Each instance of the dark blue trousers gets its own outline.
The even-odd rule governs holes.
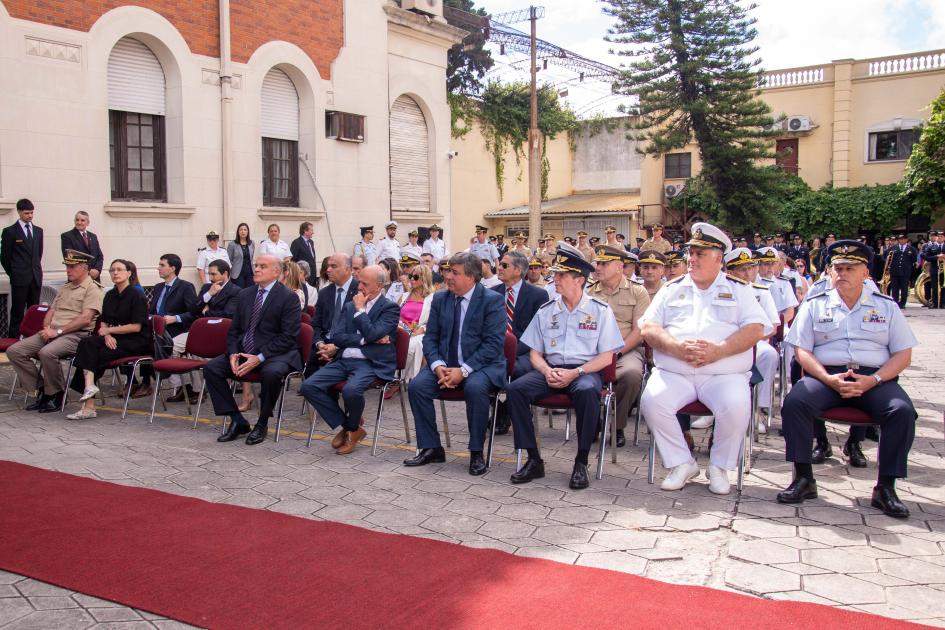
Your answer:
[[[435,375],[429,368],[425,367],[409,383],[408,392],[411,411],[414,417],[418,449],[439,448],[441,444],[437,427],[434,400],[441,398],[441,391]],[[464,391],[469,437],[468,450],[473,451],[482,451],[488,422],[490,407],[490,393],[495,389],[485,373],[476,371],[460,383],[459,387]]]
[[[571,401],[577,420],[578,450],[590,450],[599,425],[602,381],[599,373],[586,374],[575,379],[567,389],[554,389],[549,386],[544,376],[536,370],[528,373],[512,381],[506,390],[508,413],[512,422],[515,449],[537,448],[534,425],[530,405],[538,400],[557,393],[566,393],[570,395]]]
[[[871,415],[881,426],[878,469],[879,476],[907,477],[907,458],[913,442],[917,415],[910,398],[896,381],[887,381],[873,388],[860,397],[845,399],[832,389],[813,377],[807,376],[798,381],[785,398],[782,408],[782,426],[786,447],[786,460],[797,463],[811,463],[815,419],[824,411],[832,407],[847,406],[859,409]]]
[[[305,398],[333,430],[341,426],[351,431],[357,430],[365,407],[364,393],[377,377],[368,360],[338,358],[323,366],[316,372],[305,380],[300,391]],[[341,392],[345,407],[343,412],[338,401],[338,392],[332,391],[332,387],[343,381],[347,381]]]

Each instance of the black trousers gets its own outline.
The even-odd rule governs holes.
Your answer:
[[[19,328],[24,316],[26,309],[39,303],[41,285],[36,283],[30,283],[32,284],[19,286],[15,285],[11,286],[11,302],[10,317],[7,336],[14,338],[19,336]]]
[[[892,276],[890,279],[890,297],[898,303],[900,308],[904,308],[907,302],[910,285],[910,280],[909,276]]]
[[[578,450],[590,450],[599,426],[602,382],[600,373],[589,373],[574,379],[567,389],[553,389],[548,385],[544,376],[536,370],[515,379],[506,389],[508,412],[512,422],[515,449],[537,448],[537,444],[530,404],[540,399],[556,393],[568,393],[577,419]]]
[[[883,382],[859,397],[846,399],[817,379],[807,376],[798,381],[786,397],[782,409],[782,425],[786,447],[786,460],[797,463],[811,463],[815,419],[827,409],[839,406],[848,406],[862,410],[871,415],[881,427],[878,470],[879,476],[907,477],[907,458],[913,442],[917,415],[911,400],[896,380]],[[862,370],[857,373],[862,373],[871,370]]]
[[[229,387],[228,380],[236,378],[230,368],[229,354],[224,354],[210,361],[203,371],[206,386],[210,394],[215,414],[221,416],[229,416],[238,412],[238,406]],[[260,407],[258,423],[266,424],[272,415],[276,403],[280,395],[283,382],[285,377],[294,370],[287,362],[270,359],[266,361],[257,369],[261,376],[261,384]]]
[[[105,337],[99,336],[89,336],[81,339],[76,350],[74,363],[75,371],[70,385],[73,390],[80,392],[84,392],[84,379],[83,370],[90,370],[94,372],[96,381],[102,376],[108,363],[119,358],[138,355],[146,355],[150,356],[153,352],[153,344],[149,338],[136,333],[116,336],[117,347],[114,351],[105,345]]]

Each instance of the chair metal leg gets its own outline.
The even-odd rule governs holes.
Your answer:
[[[487,461],[487,468],[491,468],[492,457],[497,419],[498,404],[499,400],[498,399],[499,395],[497,391],[495,395],[492,399],[492,407],[491,420],[489,434]]]
[[[306,445],[307,448],[310,448],[313,440],[314,433],[317,416],[315,409],[313,407],[311,417],[311,422],[310,429]],[[375,445],[376,443],[376,436],[375,438]]]
[[[410,433],[406,407],[406,391],[407,383],[400,381],[401,392],[399,396],[405,433],[405,440],[408,445],[411,442]]]
[[[202,383],[201,388],[198,394],[198,400],[195,411],[194,416],[193,429],[196,429],[201,408],[202,402],[204,398],[206,382],[203,379]]]
[[[451,448],[451,440],[447,417],[445,402],[441,398],[440,400],[441,409],[443,420],[443,426],[445,435],[445,439],[447,448]]]
[[[523,451],[522,449],[516,449],[517,456],[516,463],[516,472],[521,469],[522,465]]]
[[[553,420],[553,410],[549,408],[548,410],[547,408],[548,420],[548,425],[550,429],[554,429]]]
[[[389,382],[384,384],[380,391],[378,407],[375,422],[375,427],[373,441],[372,455],[376,457],[377,451],[379,431],[386,393],[391,386],[393,382]],[[401,399],[403,396],[403,392],[401,392]]]
[[[611,456],[613,465],[617,463],[617,441],[616,418],[617,413],[616,404],[616,394],[609,394],[604,405],[608,409],[612,408],[612,412],[614,419],[615,425],[611,430]]]
[[[277,405],[278,410],[276,430],[274,436],[274,441],[279,442],[284,412],[284,407],[288,389],[291,380],[294,374],[290,372],[283,381],[281,392]]]
[[[649,431],[648,464],[648,471],[647,475],[648,483],[653,484],[655,477],[655,465],[656,447],[654,435],[651,431]]]
[[[125,392],[122,414],[121,418],[123,421],[126,417],[131,395],[131,389],[134,382],[134,379],[139,370],[140,366],[140,362],[135,362],[132,367],[131,375],[130,375]]]
[[[607,440],[610,418],[610,405],[609,394],[605,400],[605,410],[603,422],[600,439],[600,444],[596,477],[598,480],[602,479]],[[615,452],[615,443],[613,446]]]
[[[65,389],[63,393],[63,397],[60,412],[64,413],[67,402],[70,389],[70,384],[74,368],[74,358],[70,361],[65,384]]]
[[[14,370],[14,376],[11,385],[8,397],[8,400],[12,401],[14,396],[15,389],[18,378],[17,374]]]
[[[572,415],[572,410],[568,409],[566,412],[566,416],[565,439],[565,443],[569,442],[570,438],[571,421]]]
[[[154,390],[152,396],[152,400],[149,420],[149,424],[152,424],[153,422],[157,399],[159,398],[160,387],[162,378],[162,374],[155,370],[155,383]],[[133,382],[133,379],[130,380]]]

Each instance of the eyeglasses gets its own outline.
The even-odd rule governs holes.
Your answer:
[[[511,266],[509,263],[501,262],[499,264],[500,269],[501,268],[506,269],[510,267]]]
[[[421,275],[419,274],[409,274],[409,278],[412,280],[417,280],[421,279]]]

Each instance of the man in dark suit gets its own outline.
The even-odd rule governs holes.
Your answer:
[[[327,363],[302,384],[301,393],[332,429],[341,428],[332,441],[332,447],[341,455],[350,454],[366,434],[361,422],[365,404],[364,393],[375,379],[392,380],[396,369],[396,333],[399,322],[399,307],[384,296],[386,272],[381,266],[368,266],[361,272],[357,291],[350,302],[345,304],[331,332],[331,341],[320,346],[317,354]],[[341,395],[344,401],[344,411],[339,407],[337,394],[331,387],[345,380]]]
[[[188,313],[181,315],[181,321],[189,327],[196,319],[203,317],[217,317],[233,319],[236,313],[241,288],[230,282],[230,264],[223,260],[214,260],[208,264],[208,276],[209,282],[205,283],[197,294],[197,300],[193,309]]]
[[[308,263],[310,269],[310,273],[307,279],[308,284],[315,286],[318,280],[318,271],[319,267],[316,263],[316,255],[313,239],[314,228],[312,222],[303,222],[299,228],[299,232],[300,236],[291,243],[290,248],[293,262],[299,262],[303,261]]]
[[[504,388],[506,368],[503,350],[507,319],[501,295],[480,285],[482,263],[474,254],[463,252],[452,256],[446,276],[447,291],[436,292],[432,300],[429,318],[422,344],[427,365],[409,384],[409,399],[417,433],[418,455],[403,462],[407,466],[417,466],[445,461],[445,453],[440,444],[433,400],[439,398],[443,390],[463,388],[469,429],[470,475],[481,475],[489,471],[482,452],[490,405],[489,396],[491,390]]]
[[[16,207],[19,218],[14,224],[3,229],[0,239],[0,264],[9,277],[11,285],[11,301],[10,318],[7,337],[18,337],[20,324],[26,309],[39,302],[42,278],[43,230],[32,224],[34,207],[30,200],[24,198],[17,202]]]
[[[888,264],[890,276],[890,295],[898,304],[900,309],[904,309],[908,299],[910,282],[913,270],[916,268],[919,256],[917,250],[910,242],[907,234],[901,233],[897,235],[898,244],[887,251],[887,257],[893,257]]]
[[[319,290],[315,308],[315,314],[312,320],[313,334],[313,346],[305,372],[307,378],[320,367],[319,353],[321,346],[331,342],[330,333],[336,318],[336,313],[340,314],[343,306],[351,301],[357,290],[357,281],[352,274],[352,260],[349,255],[342,253],[335,253],[329,257],[327,265],[328,285]]]
[[[532,369],[529,357],[530,348],[519,340],[539,308],[548,300],[548,293],[525,280],[529,261],[523,253],[516,251],[508,251],[502,258],[498,266],[497,274],[502,284],[491,288],[503,296],[507,321],[506,330],[518,338],[516,363],[513,376],[517,378]],[[500,435],[507,434],[511,424],[505,409],[505,403],[500,401],[495,434]]]
[[[175,254],[165,254],[160,258],[157,269],[162,281],[154,286],[149,311],[149,315],[163,317],[168,335],[173,339],[173,352],[178,355],[183,353],[186,345],[186,333],[190,325],[189,315],[197,303],[196,291],[192,283],[178,277],[182,267],[181,258]],[[153,395],[150,384],[151,368],[142,369],[142,384],[132,389],[132,397],[139,398]],[[175,393],[167,400],[170,402],[182,402],[184,398],[179,375],[172,375],[168,380],[175,389]],[[187,395],[196,404],[197,393],[188,384]]]
[[[268,423],[280,394],[284,378],[291,372],[302,368],[297,339],[301,323],[301,310],[297,294],[278,281],[283,271],[282,261],[271,255],[260,255],[254,263],[254,286],[241,290],[237,311],[229,330],[227,353],[210,361],[204,369],[204,376],[216,415],[231,417],[231,421],[227,431],[217,439],[220,443],[232,441],[247,433],[246,444],[253,445],[263,442],[266,438]],[[239,411],[227,381],[231,379],[244,376],[258,369],[261,377],[261,394],[258,420],[252,430],[248,422]]]
[[[103,266],[104,259],[97,235],[87,230],[90,222],[88,213],[84,211],[78,211],[74,218],[74,228],[61,234],[61,247],[64,257],[67,250],[79,251],[90,255],[92,259],[90,270],[90,276],[95,280],[99,280]]]

